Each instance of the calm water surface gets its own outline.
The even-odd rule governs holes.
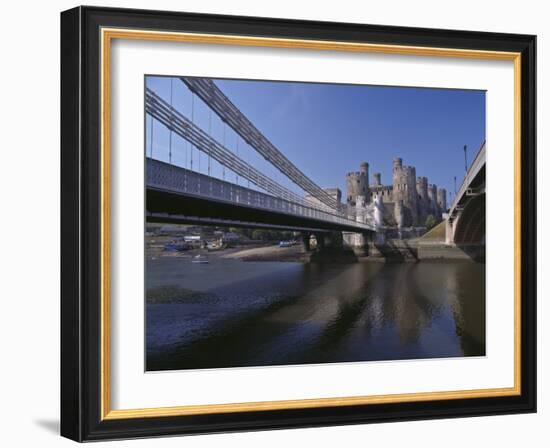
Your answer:
[[[467,356],[481,356],[485,354],[485,265],[471,262],[430,262],[393,264],[367,263],[344,265],[326,265],[276,262],[250,262],[212,257],[209,264],[193,264],[188,257],[167,257],[147,261],[146,347],[147,351],[147,370],[159,370],[389,360]]]

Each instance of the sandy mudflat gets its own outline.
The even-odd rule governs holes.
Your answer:
[[[238,259],[248,261],[305,261],[308,255],[300,245],[297,245],[289,247],[280,247],[277,245],[270,245],[272,246],[267,246],[239,249],[235,249],[221,255],[224,258]]]

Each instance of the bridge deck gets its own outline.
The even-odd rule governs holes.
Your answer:
[[[153,159],[146,158],[146,179],[147,189],[174,194],[226,204],[248,209],[253,209],[267,213],[297,217],[301,218],[302,222],[307,223],[306,227],[326,227],[328,223],[332,229],[362,232],[375,230],[371,225],[358,222],[334,210],[334,213],[279,198],[222,180],[205,175]]]

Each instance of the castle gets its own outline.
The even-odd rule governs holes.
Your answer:
[[[392,185],[382,185],[381,173],[373,173],[374,182],[369,184],[369,163],[363,162],[360,166],[360,170],[356,172],[351,172],[346,175],[347,196],[346,200],[349,208],[354,209],[357,217],[364,216],[366,212],[377,200],[382,205],[384,225],[390,227],[425,227],[427,217],[431,215],[438,221],[442,218],[442,214],[447,210],[446,189],[438,187],[434,184],[429,184],[427,177],[416,177],[416,168],[412,166],[404,166],[400,157],[393,160]]]

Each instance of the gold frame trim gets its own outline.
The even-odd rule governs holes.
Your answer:
[[[270,410],[303,409],[309,408],[423,401],[511,396],[521,394],[521,266],[520,262],[521,250],[521,53],[461,49],[344,42],[189,33],[148,31],[132,29],[101,28],[101,211],[101,353],[101,420],[108,420],[210,414]],[[110,64],[111,43],[113,39],[122,39],[265,47],[390,54],[514,61],[514,209],[515,213],[514,226],[514,387],[500,388],[345,397],[271,401],[205,405],[195,405],[116,410],[110,408],[111,395],[110,342]]]

